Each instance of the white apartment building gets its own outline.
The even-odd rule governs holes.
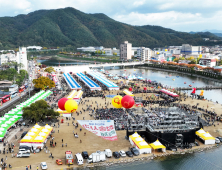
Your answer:
[[[202,46],[194,46],[187,44],[183,44],[182,46],[181,53],[186,55],[193,54],[201,54],[202,52]]]
[[[2,65],[4,63],[11,62],[9,61],[17,62],[17,55],[16,57],[15,53],[9,53],[5,54],[1,54],[0,57],[0,65]]]
[[[141,61],[147,61],[151,60],[152,52],[152,50],[150,48],[140,47],[137,49],[137,57],[140,58]]]
[[[16,62],[19,64],[22,63],[24,67],[20,68],[26,70],[28,69],[28,65],[27,56],[26,47],[19,47],[19,51],[17,53],[13,53],[1,54],[0,57],[0,65],[2,65],[4,63],[13,62],[11,61]],[[20,69],[19,67],[18,69]]]
[[[28,69],[28,65],[27,54],[26,47],[19,47],[19,50],[16,55],[17,55],[17,62],[18,64],[22,63],[23,65],[24,66],[20,69],[22,69],[27,71]],[[17,68],[19,69],[21,68]]]
[[[132,44],[130,43],[127,42],[129,41],[124,41],[124,43],[120,44],[120,60],[130,60],[132,57]]]

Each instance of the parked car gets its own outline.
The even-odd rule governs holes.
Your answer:
[[[111,156],[112,158],[112,151],[109,149],[105,149],[104,151],[106,155],[106,157],[110,158]]]
[[[83,159],[88,159],[89,156],[88,155],[87,151],[83,151],[82,154]]]
[[[62,165],[63,164],[61,160],[59,159],[57,159],[56,162],[58,165]]]
[[[21,140],[28,132],[28,131],[24,131],[21,136]]]
[[[122,157],[126,157],[126,153],[122,150],[120,151],[119,152],[120,156]]]
[[[120,158],[120,156],[119,152],[113,152],[113,156],[116,158]]]
[[[222,141],[222,137],[215,137],[220,140],[221,143]]]
[[[220,139],[216,138],[215,139],[215,143],[218,144],[220,143]]]
[[[47,165],[46,162],[41,162],[40,166],[42,170],[46,170],[47,169]]]
[[[139,151],[135,148],[130,148],[130,149],[133,154],[133,155],[138,156],[139,155]]]
[[[127,151],[126,154],[128,157],[133,157],[133,153],[131,151]]]
[[[24,145],[20,146],[19,145],[19,149],[25,149],[31,151],[31,147]]]

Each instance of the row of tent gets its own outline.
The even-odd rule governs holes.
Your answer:
[[[20,142],[20,146],[24,145],[36,148],[39,147],[43,148],[44,144],[47,140],[47,138],[51,133],[53,129],[52,127],[47,124],[43,127],[42,127],[37,124],[35,126],[30,129],[28,133],[24,136]]]
[[[200,130],[196,131],[196,135],[201,139],[203,140],[205,145],[210,144],[215,144],[215,140],[217,140],[207,132],[206,132],[201,128]]]
[[[129,140],[132,146],[136,146],[134,147],[141,153],[139,154],[148,153],[152,153],[152,148],[153,150],[160,149],[164,152],[166,152],[166,147],[159,142],[159,140],[157,140],[153,143],[149,144],[136,132],[134,134],[129,136]]]
[[[29,99],[26,101],[16,106],[17,107],[13,109],[4,115],[4,117],[0,117],[0,140],[3,140],[8,129],[19,120],[22,116],[22,109],[37,101],[38,100],[44,99],[49,96],[52,92],[50,91],[39,91],[41,92],[37,93]]]

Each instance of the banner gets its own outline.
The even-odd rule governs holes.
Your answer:
[[[87,130],[97,135],[98,136],[102,137],[104,139],[112,141],[117,140],[117,136],[114,125],[114,121],[112,120],[77,120],[80,125]]]

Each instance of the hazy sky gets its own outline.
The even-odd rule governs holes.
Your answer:
[[[157,25],[169,28],[180,31],[201,31],[206,29],[210,30],[214,29],[221,30],[222,22],[221,23],[222,15],[222,0],[0,0],[1,8],[0,12],[0,16],[15,16],[19,14],[26,14],[33,11],[41,9],[55,9],[59,8],[72,7],[77,9],[86,13],[103,13],[116,20],[122,22],[127,23],[133,25]]]

